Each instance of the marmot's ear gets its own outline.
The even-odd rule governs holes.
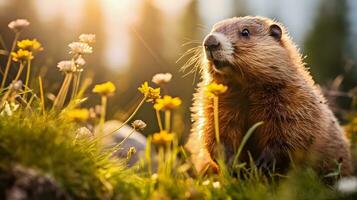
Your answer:
[[[270,27],[269,33],[270,31],[270,36],[274,37],[276,40],[280,40],[282,36],[282,30],[280,26],[276,24],[272,24]]]

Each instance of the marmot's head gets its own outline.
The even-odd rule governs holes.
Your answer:
[[[215,24],[211,32],[206,37],[203,43],[208,70],[214,77],[223,78],[235,77],[235,79],[249,78],[254,80],[258,78],[264,78],[274,81],[275,78],[279,79],[293,72],[291,69],[296,61],[300,62],[300,55],[290,40],[288,35],[282,25],[272,20],[261,17],[237,17],[224,20]]]

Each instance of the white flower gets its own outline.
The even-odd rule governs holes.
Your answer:
[[[78,128],[76,131],[76,135],[75,139],[88,139],[93,137],[94,135],[89,129],[85,127],[80,127],[82,128]]]
[[[12,116],[14,111],[16,111],[18,109],[19,105],[14,103],[10,103],[10,105],[6,100],[3,108],[3,109],[0,113],[1,116],[7,115],[8,116]]]
[[[30,25],[29,21],[25,19],[17,19],[13,21],[11,21],[8,25],[8,27],[15,32],[19,32],[23,30],[26,27]]]
[[[336,186],[337,190],[341,192],[342,193],[350,193],[357,192],[357,177],[344,177],[337,182]]]
[[[142,130],[147,126],[146,123],[141,120],[136,120],[132,123],[132,127],[136,130]]]
[[[152,83],[153,82],[159,85],[165,84],[171,81],[172,77],[172,74],[170,73],[157,73],[159,74],[155,74],[152,79]]]
[[[70,48],[70,54],[89,54],[93,52],[91,47],[86,43],[80,42],[73,42],[68,45]]]
[[[18,82],[13,82],[11,85],[11,86],[14,90],[18,91],[22,89],[23,84],[21,80],[16,81]]]
[[[66,72],[66,73],[75,72],[76,70],[75,66],[73,65],[72,61],[68,60],[64,60],[66,61],[62,61],[57,64],[57,66],[59,69],[59,71]]]
[[[220,182],[217,181],[212,183],[213,187],[217,189],[220,188]]]
[[[79,41],[84,43],[91,44],[95,43],[96,41],[96,35],[94,34],[81,34],[79,37]]]
[[[210,182],[211,181],[207,180],[203,182],[202,181],[202,185],[206,186],[210,184]]]
[[[84,57],[80,56],[75,60],[75,64],[81,67],[83,67],[86,63],[86,61],[82,58]]]

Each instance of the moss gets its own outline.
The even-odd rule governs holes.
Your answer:
[[[122,192],[128,189],[133,190],[138,182],[136,176],[130,175],[130,179],[125,178],[130,174],[128,169],[124,168],[123,162],[116,159],[110,159],[110,154],[99,147],[95,141],[80,141],[74,144],[75,133],[75,129],[74,125],[62,119],[57,118],[53,115],[43,116],[37,113],[18,113],[11,117],[0,117],[0,165],[2,169],[8,169],[15,164],[19,164],[39,170],[54,177],[57,182],[70,194],[75,198],[86,199],[102,199],[114,192],[113,186],[121,184],[118,190]]]

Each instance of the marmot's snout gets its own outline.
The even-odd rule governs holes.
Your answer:
[[[219,50],[221,45],[219,40],[212,34],[208,35],[204,41],[204,46],[206,50],[207,51],[211,52],[212,51]],[[207,58],[210,59],[210,57]]]
[[[212,63],[215,70],[220,70],[221,68],[230,66],[230,58],[233,52],[233,48],[231,43],[227,37],[224,34],[216,32],[213,32],[206,36],[203,43],[205,53],[206,57],[207,60]]]

